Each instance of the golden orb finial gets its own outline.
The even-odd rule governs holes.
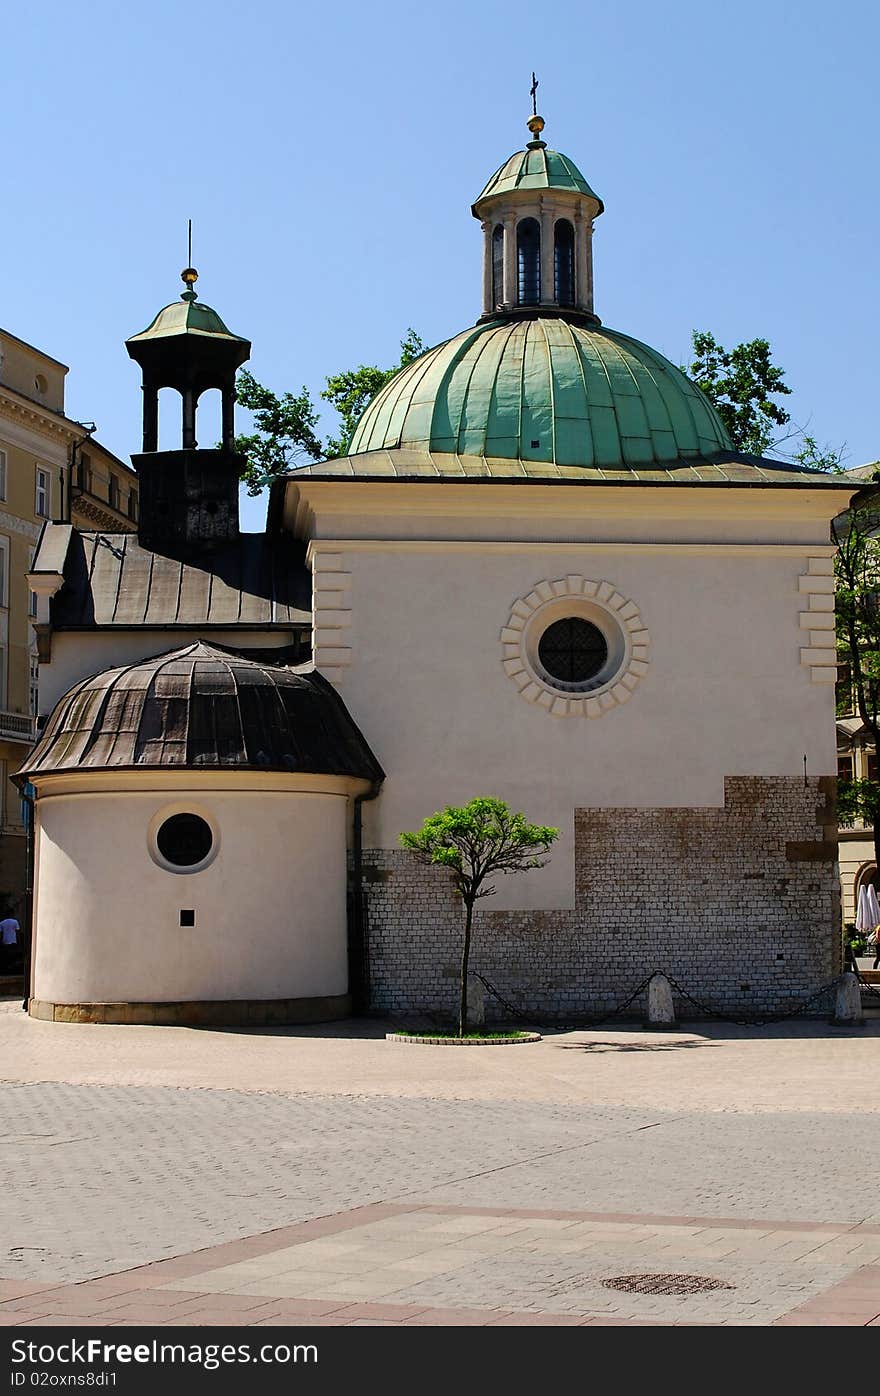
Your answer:
[[[535,112],[527,121],[527,127],[536,139],[539,138],[545,126],[545,120]]]
[[[182,298],[193,300],[197,298],[197,294],[194,290],[194,285],[198,278],[198,272],[193,266],[187,266],[181,273],[181,277],[187,288],[182,294]]]

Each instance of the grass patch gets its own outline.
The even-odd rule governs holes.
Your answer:
[[[474,1032],[461,1035],[453,1031],[441,1030],[427,1030],[419,1031],[399,1029],[395,1029],[396,1035],[417,1038],[440,1038],[460,1041],[464,1040],[483,1041],[529,1037],[531,1034],[525,1031]]]

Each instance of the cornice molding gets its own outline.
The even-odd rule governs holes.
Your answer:
[[[0,508],[0,529],[7,532],[14,533],[27,538],[34,543],[38,539],[41,531],[40,526],[17,517]]]
[[[0,388],[0,417],[15,425],[21,433],[32,434],[37,440],[36,446],[29,440],[16,440],[16,444],[39,455],[48,438],[51,443],[64,446],[64,463],[66,463],[66,448],[81,437],[82,429],[67,419],[11,398]]]

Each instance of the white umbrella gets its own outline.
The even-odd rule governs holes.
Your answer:
[[[872,928],[877,928],[880,924],[880,904],[874,884],[868,884],[866,891],[866,907]]]
[[[863,883],[859,889],[856,917],[856,929],[861,932],[866,932],[872,929],[876,923],[870,920],[868,906],[868,887]]]

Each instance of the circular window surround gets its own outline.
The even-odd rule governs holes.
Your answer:
[[[148,828],[147,845],[151,859],[162,869],[177,875],[189,875],[206,869],[216,859],[220,846],[220,832],[215,819],[209,811],[197,801],[186,800],[164,806],[152,816]],[[212,835],[212,845],[206,856],[198,863],[187,866],[175,864],[163,856],[158,846],[158,832],[168,819],[181,814],[196,815],[208,824]]]
[[[621,594],[612,582],[571,575],[563,578],[538,582],[532,591],[516,600],[501,635],[504,670],[524,699],[543,707],[556,716],[598,718],[628,700],[649,667],[650,638],[636,603]],[[538,657],[539,641],[549,626],[557,620],[577,616],[595,625],[605,637],[609,653],[599,673],[583,683],[569,684],[555,679],[543,668]]]

